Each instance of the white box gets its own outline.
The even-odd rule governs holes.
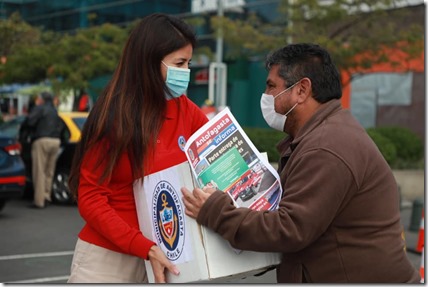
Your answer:
[[[170,260],[177,266],[180,271],[179,277],[167,272],[167,283],[204,282],[221,282],[225,283],[240,276],[246,276],[259,273],[269,267],[280,263],[280,254],[245,251],[239,252],[231,247],[229,243],[220,236],[207,228],[199,225],[195,220],[185,215],[185,207],[181,200],[182,196],[180,189],[183,186],[191,190],[195,187],[189,164],[185,162],[145,177],[143,185],[141,179],[134,182],[134,192],[140,228],[145,236],[158,244]],[[146,260],[146,266],[149,282],[155,282],[150,262]]]

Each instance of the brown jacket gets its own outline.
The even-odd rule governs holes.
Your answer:
[[[287,138],[277,145],[281,154],[279,172],[284,192],[278,210],[273,212],[257,212],[244,208],[235,208],[227,194],[218,191],[211,196],[200,211],[197,221],[217,232],[230,242],[233,247],[241,249],[268,252],[282,252],[283,256],[282,261],[277,270],[277,280],[281,283],[315,282],[322,283],[402,283],[406,282],[419,283],[420,278],[417,271],[406,256],[405,243],[402,238],[402,226],[400,222],[399,200],[397,186],[391,170],[376,146],[364,130],[347,110],[342,109],[339,100],[332,100],[321,107],[299,132],[295,139]]]

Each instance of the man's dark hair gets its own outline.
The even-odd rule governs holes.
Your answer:
[[[288,87],[305,77],[309,78],[312,83],[313,98],[320,103],[324,103],[332,99],[340,99],[342,95],[341,83],[339,73],[328,52],[317,44],[301,43],[299,44],[291,44],[279,49],[268,55],[266,62],[266,69],[269,71],[273,65],[280,65],[278,72],[280,77],[284,79]]]
[[[43,92],[42,91],[41,96],[45,103],[46,102],[51,102],[53,101],[53,97],[51,93],[47,92]]]

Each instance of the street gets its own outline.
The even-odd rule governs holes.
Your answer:
[[[79,216],[76,205],[64,206],[52,204],[42,210],[27,208],[29,200],[14,200],[9,202],[0,214],[0,224],[3,231],[0,244],[0,282],[21,284],[28,283],[65,283],[68,278],[73,251],[78,232],[83,225],[83,221]],[[401,217],[408,249],[408,256],[418,271],[421,263],[421,255],[410,251],[415,249],[418,238],[418,232],[408,231],[412,210],[411,206],[402,207]],[[275,272],[271,271],[259,277],[250,276],[246,278],[235,279],[226,283],[275,283]]]

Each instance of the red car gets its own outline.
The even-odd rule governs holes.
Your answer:
[[[255,195],[257,194],[257,193],[253,187],[254,187],[252,176],[253,174],[251,170],[249,170],[241,176],[241,178],[232,188],[229,192],[236,201],[239,197],[243,201],[249,200],[251,198]]]

